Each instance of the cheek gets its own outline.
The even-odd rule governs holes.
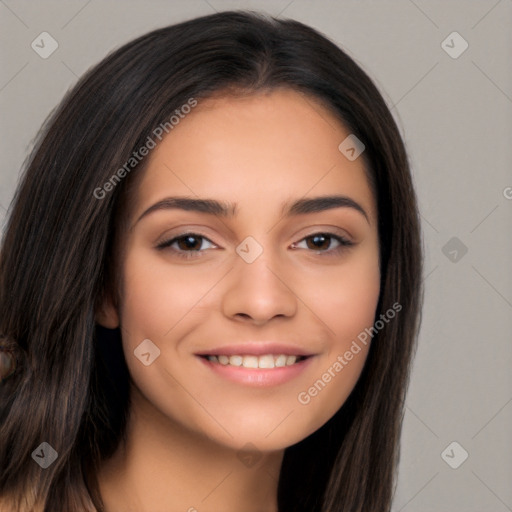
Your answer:
[[[130,339],[143,338],[155,339],[172,338],[171,332],[181,320],[201,310],[201,300],[212,286],[212,272],[200,266],[184,268],[177,271],[162,258],[161,260],[143,250],[134,250],[126,259],[124,265],[124,287],[126,294],[122,301],[121,312],[121,322],[124,328],[129,334]]]
[[[216,281],[211,271],[194,266],[178,271],[162,259],[158,258],[144,250],[135,248],[127,254],[124,264],[124,285],[125,295],[122,300],[120,317],[124,352],[129,372],[136,388],[153,408],[151,414],[157,411],[192,430],[201,430],[208,420],[196,401],[190,399],[190,393],[199,396],[199,392],[188,378],[186,369],[192,358],[181,344],[181,339],[186,337],[192,327],[205,320],[206,308],[202,307],[204,299]],[[145,354],[149,351],[151,363],[146,366],[142,360],[135,357],[134,351]],[[207,398],[200,397],[199,403],[207,404]],[[153,344],[140,345],[147,338]],[[138,349],[139,345],[146,347],[143,351]]]
[[[345,267],[336,268],[332,273],[316,280],[316,288],[319,292],[309,296],[315,312],[324,325],[330,338],[326,354],[313,377],[297,396],[297,401],[302,408],[301,414],[310,421],[306,430],[312,433],[323,425],[336,413],[346,400],[355,386],[363,369],[368,354],[371,341],[370,330],[374,325],[376,310],[380,293],[380,274],[376,250],[360,254],[360,258]]]
[[[359,252],[344,263],[327,271],[323,270],[314,276],[304,274],[297,282],[297,289],[304,298],[304,302],[309,306],[325,327],[326,332],[329,337],[329,354],[334,356],[350,347],[351,341],[356,338],[364,329],[373,325],[380,292],[380,274],[377,249]]]
[[[353,269],[343,277],[343,285],[338,287],[332,287],[329,299],[324,305],[331,321],[332,329],[336,334],[336,341],[332,347],[333,354],[348,349],[351,343],[364,329],[373,326],[377,305],[380,293],[380,274],[377,266],[362,266]]]

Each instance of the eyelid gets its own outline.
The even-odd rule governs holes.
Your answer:
[[[300,237],[300,240],[318,234],[327,234],[332,236],[337,237],[343,238],[356,244],[356,239],[346,228],[342,228],[338,226],[330,224],[317,224],[315,225],[311,225],[305,228],[298,231],[294,236],[294,238]]]
[[[301,238],[298,242],[294,242],[292,246],[303,242],[308,239],[318,235],[323,235],[338,242],[339,246],[333,249],[324,250],[304,249],[307,252],[319,255],[322,255],[322,257],[334,257],[356,245],[357,244],[345,236],[336,234],[328,231],[317,231],[317,232],[307,235]]]
[[[165,233],[159,236],[154,243],[156,247],[162,244],[166,243],[175,239],[183,237],[187,235],[194,235],[199,236],[210,241],[213,245],[218,245],[213,242],[210,237],[211,235],[206,233],[209,231],[215,231],[201,225],[187,224],[182,224],[173,227],[165,231]]]
[[[176,234],[172,235],[163,239],[162,241],[157,243],[156,246],[157,249],[166,249],[171,245],[178,240],[186,237],[187,236],[193,236],[210,242],[213,246],[220,247],[208,237],[200,232],[196,231],[187,230]],[[197,252],[203,252],[201,251],[194,251]],[[183,250],[178,252],[184,252]],[[193,250],[188,252],[194,252]]]

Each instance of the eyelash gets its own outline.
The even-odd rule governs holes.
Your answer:
[[[171,248],[174,243],[188,237],[192,237],[205,240],[213,244],[208,238],[197,233],[188,232],[162,242],[156,247],[159,250],[169,249],[179,257],[185,259],[191,259],[196,257],[200,257],[199,254],[205,250],[196,250],[184,251]],[[327,238],[334,239],[340,244],[337,248],[333,249],[314,251],[324,256],[331,257],[339,255],[342,252],[355,244],[346,238],[329,232],[318,232],[307,236],[300,240],[299,243],[305,240],[321,235]]]

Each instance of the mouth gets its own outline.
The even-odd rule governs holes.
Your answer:
[[[234,367],[242,367],[249,370],[283,368],[299,364],[299,363],[313,356],[303,355],[275,354],[249,355],[239,354],[229,355],[225,354],[205,354],[198,357],[208,360],[211,364]]]
[[[212,375],[217,378],[250,387],[265,388],[282,385],[288,382],[292,382],[308,370],[316,356],[309,355],[270,353],[257,355],[251,354],[196,354],[197,359],[202,363],[204,368],[208,371],[208,375]]]
[[[308,351],[301,345],[290,342],[284,343],[267,340],[253,341],[214,347],[207,350],[194,354],[208,372],[207,375],[213,375],[215,379],[223,379],[243,385],[260,387],[277,386],[296,379],[310,367],[317,354]]]

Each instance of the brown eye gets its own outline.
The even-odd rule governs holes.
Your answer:
[[[185,233],[183,234],[163,242],[155,247],[159,250],[169,250],[176,254],[177,256],[187,258],[198,256],[206,249],[215,248],[217,247],[209,240],[205,237],[196,233]],[[210,244],[210,247],[204,247],[204,244]]]
[[[192,250],[196,251],[200,249],[202,244],[202,237],[190,234],[192,235],[186,235],[175,239],[178,246],[180,250]]]
[[[294,248],[303,248],[298,245],[305,242],[306,246],[305,248],[320,253],[336,253],[350,246],[354,246],[354,243],[343,237],[335,235],[331,233],[316,233],[303,239],[298,243],[293,245]]]
[[[313,250],[322,250],[329,249],[330,244],[332,239],[329,235],[321,234],[317,234],[306,238],[308,247]]]

